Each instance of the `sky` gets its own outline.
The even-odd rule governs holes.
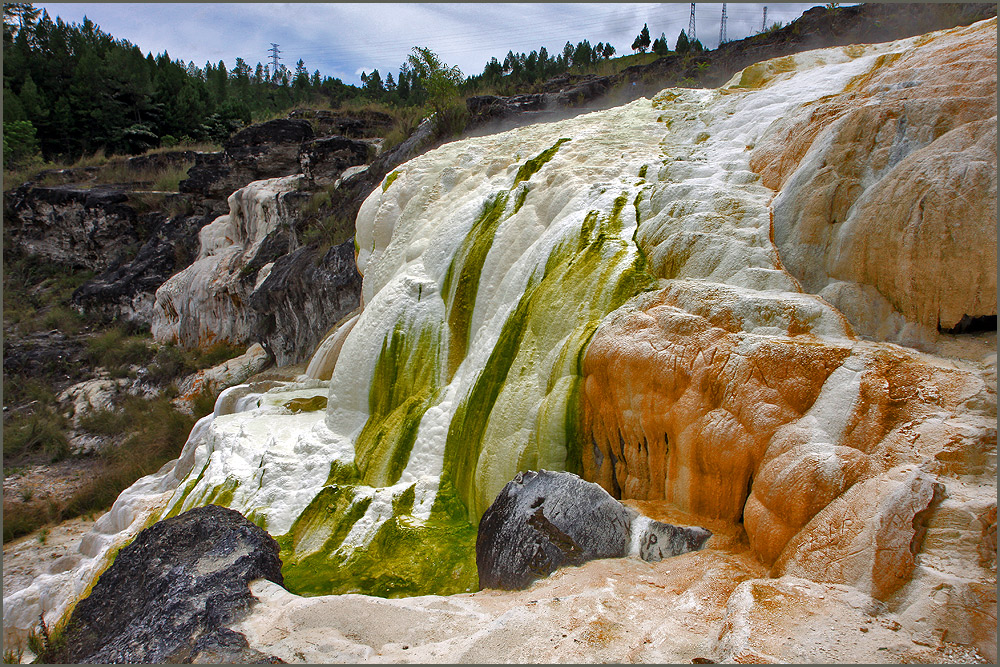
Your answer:
[[[44,8],[53,20],[58,16],[68,23],[82,23],[84,15],[116,39],[124,39],[157,56],[165,50],[171,57],[202,66],[222,60],[231,71],[238,56],[252,66],[269,63],[271,44],[278,43],[280,62],[293,70],[301,58],[308,69],[360,86],[360,74],[378,69],[383,79],[390,71],[395,76],[413,46],[426,46],[438,54],[447,65],[458,65],[465,76],[479,74],[492,56],[502,62],[508,51],[529,53],[544,46],[552,56],[559,54],[566,42],[612,43],[618,56],[632,53],[630,46],[646,22],[653,40],[664,32],[672,49],[681,29],[688,30],[690,3],[534,3],[522,4],[474,3],[35,3],[35,8]],[[727,39],[739,39],[761,31],[764,4],[727,3]],[[715,48],[719,41],[722,3],[696,4],[696,36],[707,49]],[[788,23],[810,8],[824,3],[778,3],[766,5],[768,26],[777,21]]]

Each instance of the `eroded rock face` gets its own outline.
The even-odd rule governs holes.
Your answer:
[[[712,533],[697,527],[679,527],[650,520],[618,502],[599,486],[570,473],[541,470],[522,472],[506,485],[480,521],[476,549],[480,586],[484,588],[520,589],[564,566],[580,565],[593,559],[622,557],[633,551],[644,560],[655,561],[700,549]]]
[[[128,197],[124,192],[110,188],[85,189],[71,186],[36,187],[29,182],[9,195],[7,208],[9,219],[5,219],[5,229],[9,230],[13,241],[27,253],[39,255],[53,262],[69,266],[101,271],[130,254],[139,242],[136,211],[128,204]]]
[[[903,330],[909,322],[935,330],[956,328],[965,319],[996,315],[996,40],[980,31],[965,29],[959,49],[951,40],[930,41],[922,50],[891,55],[852,82],[843,93],[802,107],[796,114],[784,118],[753,150],[750,166],[763,177],[763,184],[780,192],[774,202],[774,237],[785,267],[799,279],[806,290],[822,295],[848,316],[859,333],[879,339],[912,341],[915,333]],[[897,311],[895,326],[886,320]]]
[[[309,140],[301,144],[298,159],[301,172],[317,185],[328,185],[336,181],[347,168],[367,164],[375,151],[372,146],[364,142],[340,136],[332,136]]]
[[[79,287],[72,296],[73,305],[90,312],[99,312],[110,318],[122,317],[147,324],[152,322],[155,291],[169,278],[192,261],[199,230],[218,216],[213,211],[170,217],[152,214],[157,220],[151,220],[153,231],[131,261],[110,266],[105,271]]]
[[[188,347],[207,346],[219,339],[237,343],[247,342],[252,315],[243,304],[253,289],[261,268],[294,248],[294,236],[289,233],[294,210],[285,196],[294,191],[301,175],[255,182],[231,195],[230,212],[202,228],[199,234],[200,248],[196,260],[188,267],[172,277],[157,290],[153,310],[152,332],[157,341],[176,342]]]
[[[77,604],[64,633],[65,645],[57,654],[42,656],[46,661],[82,663],[161,662],[267,662],[269,656],[249,648],[245,637],[227,628],[250,610],[254,599],[247,584],[254,579],[265,578],[279,585],[283,582],[277,544],[269,535],[234,511],[211,504],[158,523],[140,533],[131,544],[123,548],[109,569],[101,576],[90,595]]]
[[[222,151],[215,153],[197,153],[195,165],[189,169],[187,179],[180,183],[180,192],[200,194],[204,196],[225,199],[234,191],[253,181],[280,177],[300,173],[299,150],[302,143],[314,138],[313,128],[307,120],[285,118],[272,120],[245,128],[226,141]]]
[[[353,244],[349,241],[320,253],[316,246],[298,247],[293,231],[302,199],[296,189],[304,177],[300,175],[254,182],[230,196],[230,213],[201,228],[199,254],[192,264],[166,281],[157,291],[152,311],[152,333],[159,342],[175,342],[188,347],[207,346],[220,339],[235,344],[262,343],[280,365],[299,362],[311,353],[325,332],[323,322],[331,325],[358,306],[361,282],[354,263]]]
[[[361,277],[356,269],[352,240],[323,250],[314,246],[303,247],[281,257],[274,262],[266,276],[248,297],[247,303],[256,316],[251,327],[251,338],[266,341],[279,366],[296,363],[309,357],[326,333],[318,323],[335,323],[360,305]]]

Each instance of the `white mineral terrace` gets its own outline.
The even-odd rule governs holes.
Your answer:
[[[887,44],[825,49],[796,55],[760,89],[739,89],[740,74],[718,90],[668,89],[649,99],[573,118],[450,143],[400,166],[364,202],[357,219],[358,266],[364,274],[362,312],[324,342],[305,376],[261,394],[234,387],[218,398],[216,413],[197,423],[180,458],[127,489],[83,541],[74,567],[44,576],[4,598],[4,642],[22,637],[43,612],[52,625],[103,569],[110,555],[156,518],[220,499],[278,536],[286,533],[327,481],[332,461],[353,462],[356,440],[367,422],[377,362],[394,330],[418,350],[422,333],[439,343],[437,357],[415,362],[431,364],[437,390],[422,419],[399,482],[383,488],[358,486],[356,498],[372,499],[339,548],[363,547],[393,512],[393,500],[415,486],[414,520],[428,519],[445,465],[445,446],[456,411],[469,397],[526,293],[538,286],[550,260],[581,235],[592,210],[605,220],[624,197],[619,220],[595,265],[567,256],[584,267],[572,283],[541,287],[527,317],[530,323],[483,430],[481,453],[474,471],[477,512],[530,460],[535,468],[562,469],[566,464],[566,444],[561,430],[576,373],[576,358],[597,323],[619,304],[600,312],[618,281],[641,255],[667,291],[692,314],[709,312],[725,299],[746,332],[761,336],[784,335],[790,313],[810,326],[812,334],[831,343],[853,337],[846,319],[823,299],[807,294],[782,266],[770,235],[770,209],[774,195],[749,168],[750,148],[765,137],[772,123],[806,104],[840,92],[854,78],[877,66],[879,56],[915,48],[919,37]],[[497,193],[509,193],[482,267],[468,322],[468,350],[451,370],[449,314],[456,290],[444,291],[450,266],[473,243],[476,220]],[[841,439],[845,416],[858,399],[860,361],[850,358],[830,378],[801,425],[809,426],[817,458]],[[195,291],[213,252],[236,253],[263,237],[260,230],[274,222],[274,211],[245,212],[220,219],[202,231],[202,251],[187,277]],[[326,395],[326,410],[291,412],[286,402]],[[514,183],[522,165],[556,146],[554,153],[527,180]],[[294,186],[277,180],[246,191],[264,193],[258,201],[273,207],[275,188]],[[197,296],[174,294],[166,286],[156,302],[200,304]],[[329,359],[337,359],[329,380],[314,379],[329,371]],[[239,244],[215,237],[239,234]],[[582,303],[580,294],[594,294],[593,303]]]

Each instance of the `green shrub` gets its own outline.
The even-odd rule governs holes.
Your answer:
[[[164,384],[178,378],[191,374],[197,370],[192,356],[171,342],[170,344],[159,346],[151,363],[147,368],[149,380],[157,384]]]
[[[194,353],[194,362],[197,369],[209,368],[217,365],[223,362],[241,355],[246,351],[245,347],[233,344],[226,341],[219,341],[204,350],[199,350]]]
[[[62,305],[57,305],[45,312],[41,319],[41,323],[46,330],[56,329],[65,334],[72,335],[78,334],[87,323],[86,317],[72,308]]]
[[[54,501],[38,501],[31,503],[18,503],[9,501],[5,499],[3,503],[3,538],[4,543],[21,536],[30,534],[43,526],[61,520],[61,510]]]
[[[194,425],[195,419],[176,410],[165,395],[149,400],[131,396],[126,397],[117,411],[96,411],[81,421],[88,429],[111,440],[112,444],[100,454],[102,469],[68,501],[61,511],[62,519],[78,516],[87,512],[107,509],[122,491],[141,477],[156,471],[165,463],[177,457]]]
[[[153,181],[152,190],[175,192],[179,192],[179,183],[187,177],[188,170],[193,166],[193,162],[165,169],[151,175]]]
[[[396,147],[412,135],[426,115],[425,111],[421,108],[415,107],[410,107],[397,110],[394,114],[394,123],[392,127],[385,136],[382,149],[386,151]]]
[[[319,247],[320,257],[330,247],[338,245],[345,242],[353,237],[354,233],[353,223],[340,216],[332,215],[318,220],[310,220],[301,235],[302,243],[306,245],[315,245]]]
[[[50,461],[57,461],[66,457],[70,451],[68,439],[66,434],[68,426],[66,419],[54,408],[46,404],[26,413],[16,413],[5,418],[3,426],[3,453],[5,459],[18,459],[33,453],[42,452]]]
[[[467,125],[469,118],[468,112],[465,104],[456,98],[454,103],[447,105],[443,105],[440,109],[436,111],[435,120],[435,133],[438,138],[443,139],[447,139],[459,136],[463,133]]]
[[[151,352],[147,338],[127,335],[124,325],[119,324],[108,329],[90,339],[87,344],[87,356],[92,365],[104,367],[113,377],[122,377],[127,374],[130,366],[140,364],[146,364],[150,360]]]
[[[192,403],[192,410],[196,419],[199,419],[213,412],[217,396],[209,392],[201,392],[194,396]]]

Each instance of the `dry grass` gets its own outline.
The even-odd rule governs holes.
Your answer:
[[[64,183],[65,179],[54,174],[39,176],[41,172],[52,170],[80,170],[90,167],[99,168],[93,177],[92,184],[133,183],[148,184],[153,190],[177,192],[179,181],[183,179],[193,162],[163,168],[138,170],[128,168],[125,163],[129,156],[106,156],[102,148],[91,155],[82,157],[72,162],[43,162],[39,159],[13,169],[5,169],[3,173],[3,190],[7,191],[31,180],[44,187]],[[205,142],[191,142],[169,147],[151,149],[140,155],[147,156],[187,151],[198,152],[216,152],[222,149],[219,145]]]
[[[89,513],[107,510],[121,492],[141,477],[155,472],[164,464],[178,456],[197,419],[209,412],[214,404],[214,396],[201,397],[195,404],[196,416],[185,415],[177,411],[170,402],[169,392],[151,400],[130,396],[125,397],[117,409],[96,411],[81,418],[81,429],[103,437],[108,444],[107,449],[98,455],[101,465],[88,482],[67,499],[26,502],[4,501],[3,542],[35,531],[45,526]]]

